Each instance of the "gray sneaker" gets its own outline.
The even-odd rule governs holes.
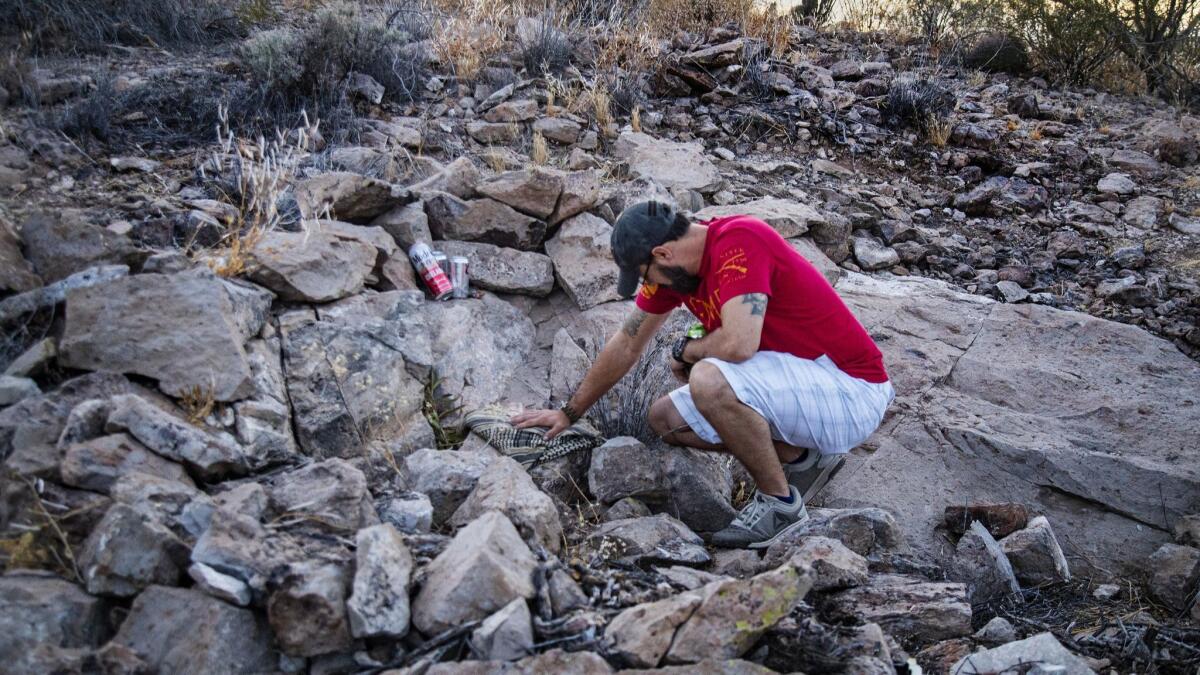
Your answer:
[[[768,547],[786,533],[809,518],[798,490],[794,487],[790,487],[793,503],[788,504],[775,497],[756,491],[752,499],[726,528],[713,534],[710,541],[713,545],[728,548],[745,548],[758,549]]]
[[[822,455],[816,450],[809,450],[804,461],[795,464],[787,463],[782,464],[787,482],[799,490],[805,504],[809,503],[816,495],[840,470],[844,464],[845,455]]]

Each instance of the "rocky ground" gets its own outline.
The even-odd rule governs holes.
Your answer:
[[[362,125],[349,137],[313,124],[268,138],[244,137],[217,122],[217,142],[197,145],[168,133],[167,111],[115,118],[107,144],[90,144],[46,127],[46,119],[89,101],[103,72],[124,92],[237,68],[222,49],[181,57],[140,49],[97,60],[38,62],[39,110],[16,101],[6,110],[0,157],[0,318],[6,339],[0,357],[0,458],[4,459],[0,653],[14,672],[685,672],[1021,672],[1033,663],[1070,672],[1191,672],[1200,661],[1200,480],[1195,443],[1200,427],[1200,168],[1200,121],[1152,101],[1050,87],[1037,79],[926,67],[919,47],[871,35],[794,32],[787,56],[768,58],[761,43],[724,28],[675,38],[661,64],[622,83],[641,92],[636,114],[613,109],[586,57],[572,76],[532,79],[502,53],[471,86],[435,69],[413,105],[380,104],[377,81],[355,81]],[[647,404],[669,388],[661,346],[591,415],[606,444],[529,470],[455,426],[463,409],[555,405],[567,396],[624,315],[607,246],[615,213],[645,195],[672,199],[700,217],[746,212],[766,219],[827,275],[881,346],[899,396],[879,432],[855,452],[803,529],[761,553],[708,549],[701,535],[726,525],[748,490],[745,473],[727,459],[663,446],[639,422]],[[404,252],[417,240],[470,259],[474,295],[436,303],[423,292]]]

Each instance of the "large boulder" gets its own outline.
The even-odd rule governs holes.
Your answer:
[[[747,652],[763,634],[791,612],[811,588],[812,580],[808,570],[788,564],[745,580],[725,580],[710,583],[700,590],[701,603],[676,633],[664,660],[671,663],[695,663],[709,658],[724,659],[738,658]]]
[[[631,178],[650,178],[668,189],[694,190],[705,194],[716,192],[723,184],[720,172],[704,153],[703,145],[693,143],[683,143],[657,138],[638,132],[624,132],[617,140],[613,147],[613,156],[626,161]]]
[[[356,564],[351,595],[347,602],[351,631],[356,638],[375,637],[402,638],[409,630],[410,614],[408,590],[414,565],[412,556],[399,534],[391,525],[386,523],[362,529],[356,534]]]
[[[349,222],[366,222],[410,200],[406,190],[380,180],[357,174],[345,172],[329,172],[300,182],[295,189],[296,202],[305,218],[314,219],[326,216]]]
[[[480,452],[445,450],[440,451],[429,447],[414,452],[403,460],[409,488],[427,496],[432,508],[432,524],[440,525],[448,520],[471,493],[487,465],[491,462],[494,455]]]
[[[532,554],[511,522],[502,513],[491,511],[484,514],[458,532],[446,549],[429,564],[423,586],[413,601],[413,623],[424,635],[432,635],[477,619],[483,619],[516,598],[531,598],[535,592],[531,576],[537,564]]]
[[[191,480],[181,465],[157,455],[126,434],[110,434],[72,445],[66,448],[60,471],[63,483],[70,486],[106,493],[121,476],[131,473],[143,473],[192,484]]]
[[[584,310],[599,304],[619,299],[616,288],[619,269],[613,260],[610,245],[612,227],[599,217],[584,212],[564,222],[556,235],[546,242],[546,250],[553,262],[555,274],[559,282],[579,308]]]
[[[271,628],[282,652],[295,656],[316,656],[346,649],[353,645],[346,603],[351,579],[349,565],[317,558],[291,564],[273,580],[271,594],[267,601],[267,613]]]
[[[468,273],[471,286],[497,292],[522,294],[543,297],[550,293],[554,286],[554,265],[552,259],[544,254],[500,247],[485,243],[444,241],[438,244],[440,250],[450,257],[459,256],[468,258]]]
[[[527,215],[543,220],[548,219],[555,209],[563,189],[563,180],[561,175],[535,167],[528,169],[503,173],[479,184],[476,189],[480,194],[507,205]]]
[[[221,675],[234,672],[271,672],[278,666],[278,658],[271,648],[271,636],[265,622],[251,610],[238,608],[194,590],[153,586],[136,598],[113,643],[129,648],[155,672],[186,672],[201,675]]]
[[[34,215],[21,225],[20,236],[25,254],[37,275],[45,283],[55,282],[94,266],[118,264],[133,265],[138,259],[137,247],[127,237],[86,221],[84,212],[72,209]],[[21,283],[29,283],[31,277],[21,276]]]
[[[79,567],[88,591],[94,594],[121,597],[132,597],[151,585],[175,585],[180,579],[188,557],[188,548],[168,527],[124,504],[114,504],[86,541],[79,556]]]
[[[735,215],[749,215],[764,221],[785,238],[797,237],[809,231],[811,225],[825,224],[827,218],[809,204],[773,197],[764,197],[747,203],[705,207],[694,215],[696,219],[704,220]]]
[[[844,471],[824,491],[827,506],[878,506],[891,510],[917,549],[944,560],[949,556],[936,533],[947,506],[961,504],[965,493],[977,502],[1023,502],[1052,521],[1066,555],[1098,577],[1137,571],[1154,550],[1169,539],[1170,525],[1185,514],[1200,512],[1200,467],[1185,461],[1175,448],[1188,447],[1200,426],[1200,406],[1178,406],[1200,390],[1200,366],[1170,343],[1132,326],[1034,304],[1005,304],[963,293],[937,281],[909,277],[875,278],[847,272],[836,289],[880,346],[897,395],[891,415],[864,445],[876,450],[864,456],[850,454]],[[919,496],[902,487],[916,482],[926,486]]]
[[[541,244],[546,232],[545,222],[523,214],[503,203],[489,198],[476,199],[465,201],[446,193],[432,193],[426,197],[425,206],[431,232],[436,238],[466,241],[475,241],[524,250],[534,250]]]
[[[1015,672],[1026,669],[1031,665],[1043,672],[1053,672],[1065,675],[1095,675],[1088,663],[1062,646],[1051,633],[1040,633],[1024,640],[1013,642],[991,649],[973,653],[961,659],[948,671],[954,673],[963,672],[996,673]]]
[[[212,396],[216,401],[233,401],[252,394],[251,370],[243,344],[261,328],[271,301],[270,294],[260,289],[232,284],[207,273],[187,273],[171,275],[143,274],[120,278],[103,284],[68,291],[66,305],[66,323],[59,349],[59,363],[70,368],[137,374],[157,380],[161,391],[176,397],[197,392]]]
[[[232,474],[243,474],[251,468],[249,460],[242,448],[226,434],[214,431],[210,432],[194,426],[135,394],[123,394],[113,397],[105,428],[109,433],[123,431],[156,453],[170,460],[182,463],[199,478],[209,480]]]
[[[555,554],[562,546],[563,530],[558,511],[552,499],[538,488],[523,467],[510,457],[500,456],[492,460],[485,468],[471,493],[450,519],[450,524],[456,527],[464,526],[486,512],[494,510],[505,514],[531,547],[540,546]]]
[[[344,460],[336,458],[314,463],[274,476],[267,490],[272,508],[279,514],[308,515],[315,521],[339,531],[355,531],[362,527],[376,523],[378,519],[364,473]]]
[[[324,303],[358,293],[363,289],[366,278],[375,268],[377,252],[374,246],[360,240],[340,237],[330,232],[318,230],[313,232],[296,232],[274,231],[266,233],[251,250],[252,264],[249,270],[250,278],[277,293],[281,299],[299,302]]]
[[[994,600],[1014,597],[1019,594],[1020,588],[1010,563],[999,544],[981,523],[976,520],[958,542],[948,577],[966,584],[968,588],[968,597],[974,606]]]
[[[421,316],[423,299],[418,291],[397,291],[373,296],[371,301],[339,303],[317,316],[304,311],[287,314],[280,318],[285,383],[292,408],[297,441],[304,453],[318,458],[359,456],[372,440],[432,437],[420,408],[424,399],[423,384],[433,363],[429,335]]]

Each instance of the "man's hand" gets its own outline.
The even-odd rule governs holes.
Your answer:
[[[689,379],[689,373],[688,366],[672,357],[668,357],[671,371],[675,378],[682,383],[687,383]]]
[[[547,427],[548,429],[544,437],[547,441],[552,439],[571,426],[570,420],[562,410],[533,410],[519,413],[511,418],[510,422],[520,429],[532,427]]]

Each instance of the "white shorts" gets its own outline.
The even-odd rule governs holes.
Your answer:
[[[719,368],[740,401],[757,412],[767,420],[774,439],[796,447],[817,449],[823,454],[844,454],[870,436],[881,423],[886,409],[896,394],[891,382],[871,383],[843,372],[826,355],[813,360],[803,359],[787,353],[764,351],[741,363],[733,363],[714,358],[703,359]],[[690,427],[702,440],[714,444],[722,444],[718,433],[696,408],[689,386],[685,385],[669,393],[673,404]]]

